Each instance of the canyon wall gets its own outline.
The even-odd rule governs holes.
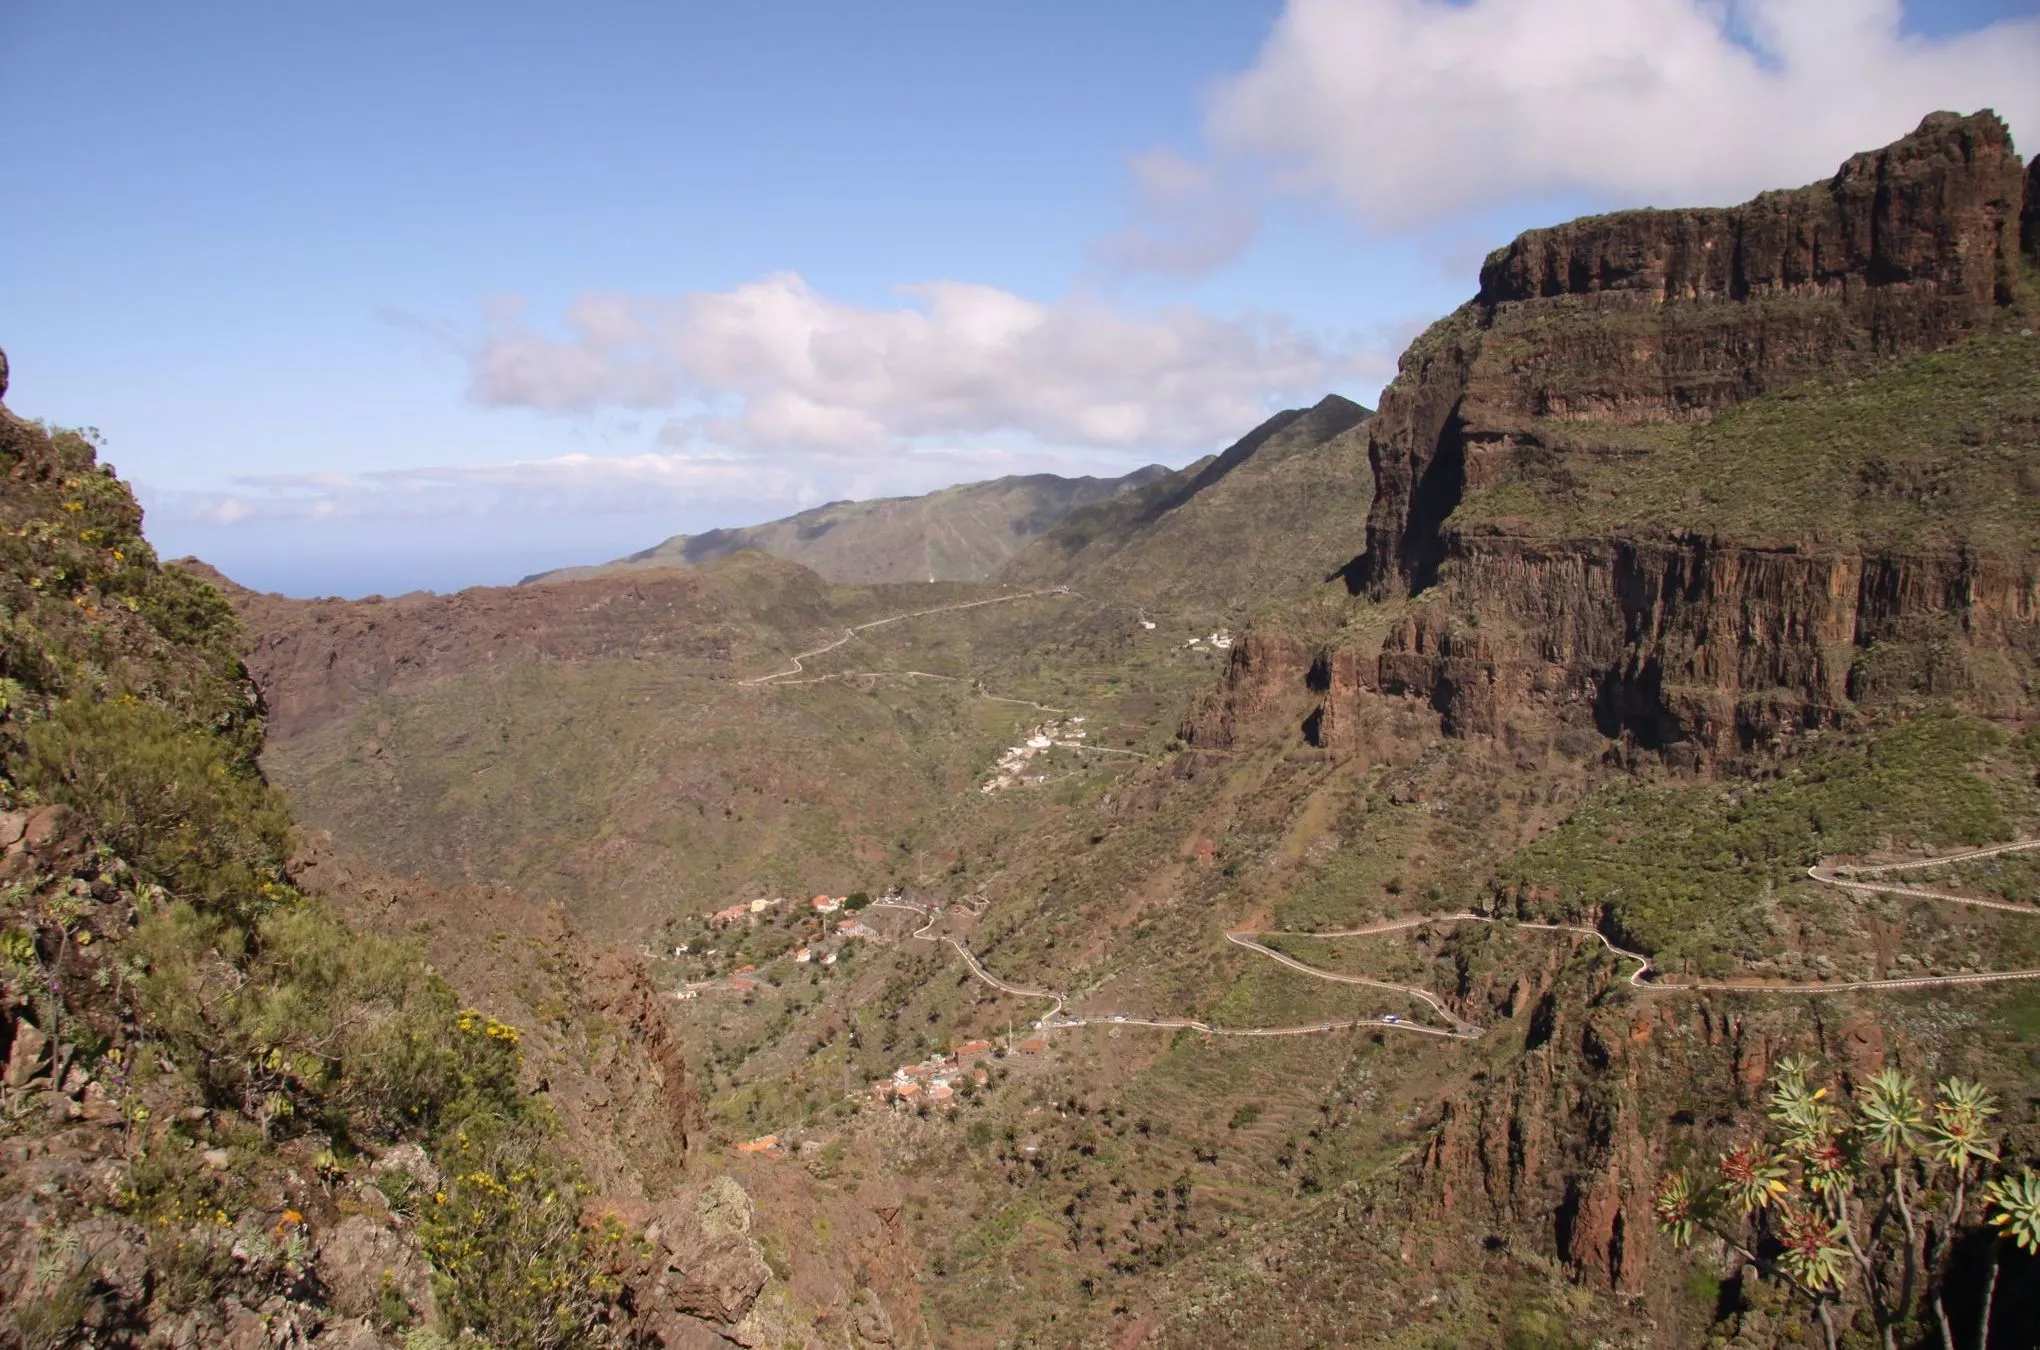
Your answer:
[[[1783,534],[1624,525],[1619,469],[1748,400],[1818,380],[1840,383],[1985,334],[2031,332],[2040,248],[2040,173],[2025,172],[2002,121],[1990,112],[1930,115],[1910,137],[1849,160],[1831,180],[1722,209],[1628,211],[1530,232],[1487,258],[1478,295],[1413,343],[1369,428],[1375,490],[1363,552],[1342,573],[1352,591],[1392,611],[1392,621],[1303,657],[1271,638],[1237,648],[1226,689],[1184,729],[1192,743],[1220,744],[1273,684],[1307,684],[1321,699],[1303,729],[1319,745],[1355,747],[1364,699],[1385,694],[1428,702],[1449,733],[1496,735],[1552,718],[1592,727],[1637,749],[1693,764],[1762,747],[1799,729],[1844,723],[1859,702],[1947,694],[1984,713],[2007,713],[2029,694],[2040,667],[2040,567],[2031,549],[1837,537],[1817,510],[1776,509]],[[1573,484],[1592,474],[1608,504],[1565,519],[1532,505],[1500,521],[1460,507],[1497,483]],[[2022,420],[2011,434],[2023,454],[2036,440]]]

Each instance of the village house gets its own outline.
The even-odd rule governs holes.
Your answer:
[[[812,959],[812,952],[808,947],[803,947],[794,952],[793,958],[794,964],[808,964]]]
[[[959,1060],[991,1053],[992,1045],[988,1040],[974,1039],[963,1042],[955,1047],[953,1051],[954,1056]]]
[[[740,903],[717,911],[709,916],[710,923],[719,926],[724,926],[748,919],[751,911],[747,905]]]
[[[870,939],[878,937],[878,932],[857,919],[842,921],[836,928],[838,937],[860,939]]]
[[[754,1139],[737,1143],[735,1147],[739,1152],[750,1153],[774,1153],[780,1150],[780,1140],[776,1134],[768,1134]]]
[[[818,913],[832,913],[842,908],[845,902],[846,897],[832,897],[825,895],[816,895],[811,902],[812,908]]]

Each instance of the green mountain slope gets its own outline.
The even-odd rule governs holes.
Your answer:
[[[561,569],[527,578],[526,583],[577,579],[698,564],[751,549],[808,566],[831,582],[890,583],[984,580],[1018,550],[1076,509],[1138,491],[1170,472],[1157,464],[1119,478],[1067,477],[1046,474],[1008,477],[946,488],[923,496],[835,502],[761,525],[675,536],[655,546],[607,564]]]
[[[1246,605],[1321,582],[1344,562],[1361,543],[1372,490],[1365,429],[1370,411],[1333,394],[1310,409],[1281,412],[1218,456],[1156,480],[1140,491],[1075,511],[1018,555],[1000,576],[1013,584],[1064,582],[1127,602],[1179,611],[1194,619],[1225,614]]]

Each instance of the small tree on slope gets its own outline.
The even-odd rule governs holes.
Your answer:
[[[1981,1188],[1990,1222],[2025,1251],[2040,1251],[2040,1179],[2029,1170],[1984,1183],[1983,1174],[2000,1156],[1989,1126],[1996,1104],[1982,1085],[1954,1077],[1936,1084],[1931,1102],[1921,1098],[1911,1077],[1888,1068],[1849,1097],[1812,1083],[1813,1065],[1791,1057],[1779,1063],[1770,1098],[1772,1130],[1726,1151],[1703,1180],[1676,1171],[1662,1178],[1654,1204],[1659,1223],[1679,1247],[1706,1232],[1809,1301],[1832,1349],[1837,1343],[1835,1313],[1855,1306],[1868,1314],[1880,1344],[1892,1350],[1930,1310],[1944,1350],[1957,1350],[1936,1275],[1968,1214],[1973,1191]],[[1987,1343],[1999,1248],[1993,1241],[1974,1347]]]

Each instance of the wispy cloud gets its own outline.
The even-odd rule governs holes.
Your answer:
[[[465,521],[522,521],[537,524],[610,516],[697,519],[706,513],[725,524],[789,513],[827,500],[924,492],[965,479],[1028,472],[1125,472],[1138,465],[1137,457],[1099,457],[1037,449],[937,448],[895,454],[878,461],[800,454],[768,458],[727,452],[677,451],[608,456],[577,453],[545,458],[361,472],[248,476],[215,491],[140,490],[153,518],[201,527],[410,521],[441,528]]]
[[[1900,0],[1291,0],[1252,67],[1218,89],[1205,132],[1217,176],[1279,192],[1329,195],[1375,231],[1410,233],[1456,213],[1557,193],[1583,193],[1612,205],[1730,203],[1764,189],[1818,179],[1851,153],[1895,140],[1930,110],[1994,107],[2017,129],[2040,138],[2040,17],[2004,20],[1978,32],[1930,40],[1902,34]]]
[[[898,307],[859,306],[829,299],[793,273],[779,273],[727,291],[665,297],[588,293],[569,306],[560,336],[534,328],[518,309],[501,310],[471,359],[471,397],[485,404],[558,412],[675,408],[661,435],[665,444],[718,447],[754,454],[802,452],[854,456],[888,455],[927,441],[1003,436],[1043,445],[1161,452],[1204,448],[1259,421],[1274,398],[1319,393],[1339,356],[1277,319],[1220,319],[1186,306],[1137,314],[1080,295],[1045,304],[991,286],[939,281],[901,287]]]

